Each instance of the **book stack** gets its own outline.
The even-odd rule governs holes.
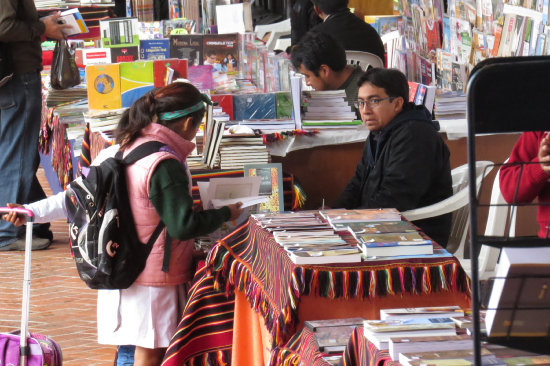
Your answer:
[[[325,128],[354,128],[362,124],[361,120],[357,120],[357,115],[350,102],[346,100],[345,90],[334,90],[330,91],[304,91],[302,95],[302,104],[305,108],[305,112],[302,117],[302,126],[305,128],[314,128],[318,129]]]
[[[266,145],[263,144],[262,138],[252,135],[224,135],[221,140],[221,143],[219,148],[220,156],[220,163],[221,169],[242,169],[245,164],[264,164],[270,162],[270,157]]]
[[[291,260],[296,264],[353,263],[361,261],[361,254],[355,243],[347,241],[333,230],[331,226],[316,212],[304,212],[299,214],[293,213],[283,213],[259,215],[254,215],[254,217],[264,229],[272,232],[276,242],[280,244],[287,252]]]
[[[401,221],[401,215],[396,209],[366,209],[364,210],[334,210],[322,211],[322,213],[336,230],[346,230],[350,232],[358,242],[360,248],[365,256],[369,258],[421,255],[430,255],[434,254],[432,241],[422,236],[413,225],[406,221]]]
[[[315,320],[305,321],[304,326],[312,331],[314,339],[318,347],[319,352],[332,356],[341,358],[342,355],[354,330],[357,326],[361,326],[363,322],[363,318],[345,318],[341,319]]]
[[[387,350],[389,347],[389,342],[391,338],[404,337],[445,336],[456,336],[455,323],[449,318],[397,318],[399,319],[381,320],[364,320],[364,334],[366,338],[376,346],[379,350]]]
[[[461,120],[466,118],[466,94],[462,92],[450,92],[438,91],[435,96],[434,117],[439,120],[448,120],[457,119]]]
[[[90,132],[97,132],[101,133],[104,137],[111,136],[116,128],[121,117],[123,112],[126,109],[119,109],[115,110],[91,110],[84,113],[84,121],[89,124]],[[111,139],[106,139],[108,142]]]

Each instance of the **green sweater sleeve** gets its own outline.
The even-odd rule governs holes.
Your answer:
[[[214,231],[230,218],[230,211],[227,206],[217,209],[201,211],[193,211],[193,200],[189,193],[189,180],[184,167],[176,159],[167,159],[158,164],[152,175],[150,189],[150,200],[167,228],[168,232],[172,238],[183,240],[190,239],[200,235],[204,235]]]

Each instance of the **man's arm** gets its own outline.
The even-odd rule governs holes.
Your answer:
[[[538,162],[543,164],[511,164],[503,165],[500,170],[500,188],[504,199],[508,202],[525,203],[532,202],[546,183],[550,177],[550,168],[547,164],[550,160],[548,154],[549,149],[547,136],[541,139],[542,132],[524,132],[514,146],[509,159],[507,163],[530,162],[536,163]]]
[[[0,32],[0,42],[20,42],[31,41],[43,35],[55,39],[63,39],[62,29],[69,26],[65,24],[58,24],[59,12],[54,13],[49,16],[36,21],[26,20],[22,20],[17,17],[17,11],[19,0],[0,0]]]

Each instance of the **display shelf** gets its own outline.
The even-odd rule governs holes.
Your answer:
[[[478,253],[483,244],[502,248],[507,247],[537,247],[550,246],[550,240],[532,236],[514,236],[509,229],[502,237],[483,236],[478,229],[478,209],[490,207],[476,193],[475,185],[476,169],[476,150],[475,137],[482,134],[498,134],[529,131],[548,131],[549,127],[546,110],[550,94],[550,75],[548,71],[550,67],[550,56],[534,56],[532,57],[513,57],[488,59],[477,64],[471,72],[468,84],[468,156],[470,180],[470,197],[471,253]],[[488,342],[541,353],[548,352],[550,333],[543,337],[509,337],[489,338],[481,333],[479,315],[481,307],[478,257],[474,255],[472,259],[472,287],[473,335],[475,355],[475,365],[481,365],[481,342]],[[505,206],[512,208],[523,206],[535,206],[541,204],[536,202],[529,204],[512,203]],[[524,283],[530,280],[526,277]],[[517,307],[513,307],[514,313]]]

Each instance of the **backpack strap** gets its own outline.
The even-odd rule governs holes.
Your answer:
[[[157,152],[163,147],[167,145],[163,143],[158,141],[150,141],[142,144],[137,147],[130,152],[123,160],[125,165],[130,165],[147,156]],[[118,151],[116,157],[118,158],[122,158],[122,151]]]
[[[125,165],[130,165],[147,156],[157,152],[163,147],[167,145],[158,141],[149,141],[140,145],[134,149],[122,160]],[[162,269],[163,272],[169,272],[169,267],[171,252],[171,238],[167,231]],[[157,239],[164,228],[165,225],[161,220],[146,244],[147,248],[151,247]],[[122,156],[122,152],[118,151],[116,157],[120,159]]]

